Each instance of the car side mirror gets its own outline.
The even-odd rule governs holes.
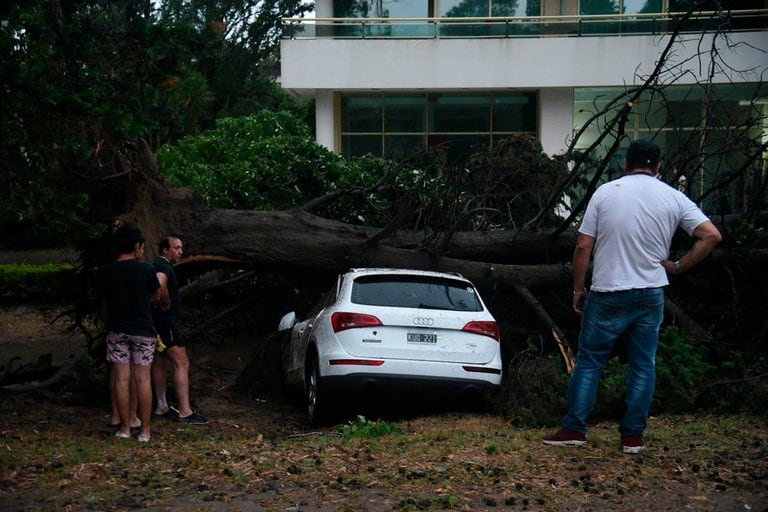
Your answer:
[[[291,329],[296,323],[296,315],[294,311],[288,313],[282,317],[279,323],[278,331],[283,331]]]

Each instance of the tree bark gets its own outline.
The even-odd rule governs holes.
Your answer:
[[[470,260],[452,256],[442,256],[423,248],[406,248],[389,245],[366,246],[371,229],[320,218],[298,210],[265,212],[226,210],[203,210],[198,207],[171,226],[168,230],[183,234],[186,253],[194,256],[186,259],[181,266],[208,261],[241,263],[245,266],[275,271],[299,270],[326,273],[338,273],[354,267],[399,267],[460,273],[482,288],[521,284],[528,287],[568,285],[571,278],[570,265],[561,263],[534,265],[513,265]],[[492,247],[491,243],[478,244],[482,236],[469,236],[465,238],[478,247]],[[399,240],[413,240],[406,236]],[[467,254],[458,249],[460,255]]]

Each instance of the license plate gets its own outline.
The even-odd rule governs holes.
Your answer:
[[[437,343],[437,335],[433,333],[407,333],[407,343],[418,343],[433,344]]]

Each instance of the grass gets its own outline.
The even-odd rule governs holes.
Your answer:
[[[0,409],[0,501],[10,508],[119,510],[162,504],[174,498],[189,500],[189,510],[223,510],[228,500],[246,496],[272,511],[295,507],[311,510],[332,502],[335,507],[321,510],[360,510],[372,502],[383,503],[381,510],[493,509],[559,511],[584,509],[599,510],[626,510],[627,499],[640,499],[656,510],[692,509],[727,499],[760,511],[768,509],[768,438],[762,417],[693,415],[651,418],[647,438],[649,449],[635,457],[620,453],[615,423],[601,422],[592,426],[586,448],[552,448],[541,444],[544,429],[514,427],[500,417],[490,415],[442,414],[402,420],[373,421],[360,417],[339,427],[310,432],[297,420],[271,412],[267,406],[228,404],[209,424],[193,428],[162,421],[154,423],[151,445],[115,440],[100,410],[50,405],[21,407],[3,400]]]
[[[375,438],[390,435],[397,435],[402,433],[402,429],[389,423],[381,421],[373,421],[366,419],[363,415],[358,415],[354,421],[350,421],[345,425],[338,428],[342,435],[348,438]]]

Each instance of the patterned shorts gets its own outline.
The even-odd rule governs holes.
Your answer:
[[[111,363],[132,363],[138,366],[147,366],[152,364],[156,340],[156,337],[150,337],[130,335],[110,331],[107,335],[107,361]]]

